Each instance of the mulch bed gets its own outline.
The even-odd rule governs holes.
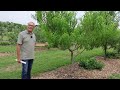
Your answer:
[[[109,76],[115,73],[118,74],[120,73],[120,60],[118,59],[108,59],[104,60],[104,58],[99,56],[95,58],[100,61],[102,61],[105,65],[105,66],[101,71],[99,70],[87,70],[81,67],[79,67],[79,63],[75,63],[71,65],[61,67],[55,70],[43,73],[42,73],[39,75],[31,78],[34,79],[108,79]]]

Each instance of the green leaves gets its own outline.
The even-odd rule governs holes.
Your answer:
[[[17,38],[19,32],[25,30],[25,26],[20,24],[9,22],[0,22],[0,36],[2,37],[0,37],[2,41],[7,40],[8,41],[13,44],[16,44]],[[6,36],[6,39],[5,38]]]
[[[71,44],[69,35],[66,33],[65,33],[60,37],[59,44],[62,50],[63,49],[64,50],[70,48],[70,44]]]
[[[107,11],[99,11],[93,12],[95,11],[88,11],[90,12],[86,12],[83,19],[81,21],[81,26],[84,33],[84,39],[85,39],[87,43],[85,43],[89,45],[86,45],[91,47],[91,49],[95,47],[99,47],[107,45],[114,44],[113,41],[114,43],[114,39],[116,35],[116,31],[117,29],[115,20],[114,22],[114,18],[115,17],[110,15],[112,14],[113,16],[113,11],[112,13],[108,14],[110,13]],[[89,49],[87,46],[86,49]]]
[[[88,58],[90,59],[86,59],[80,60],[80,66],[86,69],[90,70],[99,69],[97,70],[102,70],[103,66],[104,68],[104,63],[103,63],[100,61],[98,61],[94,58]]]
[[[36,17],[37,16],[39,20],[38,21],[41,26],[40,26],[42,31],[43,30],[45,31],[45,35],[48,42],[51,47],[58,47],[63,50],[68,49],[73,53],[72,51],[76,50],[78,48],[84,48],[88,50],[90,50],[96,47],[100,47],[114,46],[113,44],[116,44],[113,42],[116,42],[115,39],[116,41],[115,37],[117,36],[116,29],[117,31],[116,23],[118,23],[114,20],[115,16],[115,12],[107,11],[90,11],[86,12],[83,18],[82,18],[80,23],[77,22],[76,16],[76,12],[68,11],[40,11],[36,13]],[[44,22],[43,23],[43,18],[46,21]]]
[[[83,38],[80,37],[79,39],[80,34],[81,34],[79,30],[78,28],[77,30],[77,25],[76,12],[68,11],[54,11],[42,12],[44,11],[40,12],[36,12],[36,15],[38,18],[39,19],[38,22],[41,26],[40,26],[42,31],[43,29],[45,32],[46,39],[49,44],[49,47],[55,47],[59,48],[63,50],[69,49],[71,52],[72,54],[73,52],[73,51],[78,49],[78,47],[83,46],[78,44],[82,44],[80,40]],[[47,21],[45,22],[42,21],[43,17],[45,15],[44,19]],[[73,58],[73,55],[71,55],[71,58]],[[43,12],[45,14],[43,16]],[[39,21],[40,19],[41,21]]]
[[[46,35],[44,35],[48,38],[46,38],[50,46],[51,45],[53,47],[58,47],[62,49],[68,49],[72,44],[69,43],[71,42],[75,42],[77,41],[73,38],[71,37],[73,37],[72,33],[74,32],[75,27],[77,23],[76,21],[77,21],[75,17],[76,17],[76,13],[75,12],[65,11],[50,11],[46,12],[42,11],[43,12],[38,11],[40,12],[36,12],[36,16],[37,16],[39,20],[43,20],[40,18],[44,18],[42,17],[44,12],[45,16],[46,17],[44,17],[46,21],[46,23],[41,22],[43,21],[38,21],[41,26],[42,24],[41,29],[44,30]],[[72,40],[73,39],[75,40]]]

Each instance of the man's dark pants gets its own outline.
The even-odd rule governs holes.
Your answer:
[[[21,60],[27,63],[26,64],[22,63],[22,79],[31,79],[31,72],[33,61],[33,59],[28,59],[30,60]]]

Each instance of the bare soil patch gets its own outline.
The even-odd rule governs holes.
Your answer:
[[[0,53],[0,57],[5,56],[9,56],[13,54],[11,53]]]

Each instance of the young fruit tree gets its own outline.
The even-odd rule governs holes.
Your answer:
[[[82,43],[83,41],[82,35],[83,36],[81,32],[80,27],[77,26],[78,24],[76,17],[76,12],[70,11],[36,11],[36,15],[35,15],[41,29],[42,30],[44,31],[46,39],[49,45],[49,47],[54,47],[64,50],[68,49],[70,51],[71,55],[71,60],[72,64],[74,62],[75,52],[76,51],[80,48],[83,49],[78,53],[82,53],[84,51]],[[77,52],[76,56],[78,54]]]
[[[114,20],[115,15],[114,17],[113,13],[111,13],[108,11],[89,11],[85,13],[84,17],[81,21],[81,27],[85,35],[84,40],[85,38],[87,42],[90,49],[93,49],[95,47],[102,47],[104,51],[105,55],[105,58],[106,60],[107,52],[108,47],[116,44],[115,41],[116,43],[116,38],[118,35],[117,30],[118,26],[118,22]]]

